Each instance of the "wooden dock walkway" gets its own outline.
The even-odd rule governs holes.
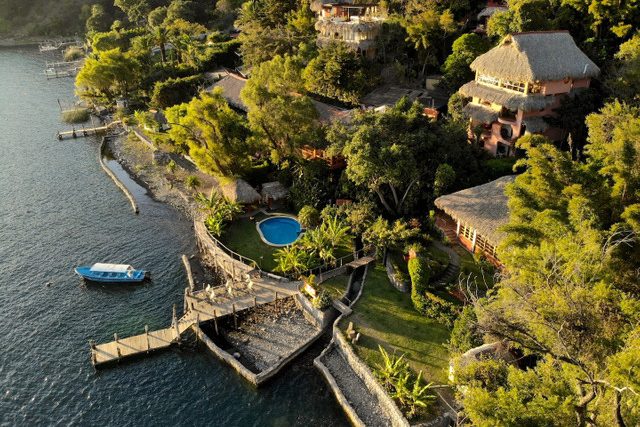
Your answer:
[[[75,127],[71,130],[65,131],[58,131],[56,135],[57,139],[60,140],[74,138],[85,137],[95,135],[100,135],[109,133],[117,129],[121,122],[118,120],[105,125],[86,128],[84,127],[77,129]]]
[[[282,283],[273,283],[261,278],[253,278],[254,282],[251,288],[234,288],[232,296],[224,286],[213,288],[215,296],[207,295],[207,291],[185,292],[185,313],[179,320],[176,315],[175,307],[171,326],[155,331],[150,331],[145,327],[144,333],[126,338],[119,338],[115,333],[113,341],[101,344],[90,343],[92,365],[98,366],[119,361],[123,359],[152,352],[169,347],[173,344],[179,342],[183,334],[194,325],[213,320],[217,331],[216,319],[227,316],[236,314],[247,309],[272,302],[295,295],[298,291],[296,282]]]

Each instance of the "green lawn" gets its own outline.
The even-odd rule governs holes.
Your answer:
[[[251,220],[248,218],[240,218],[227,225],[220,239],[221,242],[230,249],[242,255],[255,261],[262,270],[271,272],[276,268],[277,264],[274,259],[274,254],[279,248],[265,244],[260,237],[255,224],[269,216],[259,213]],[[336,257],[339,258],[352,253],[353,249],[352,243],[346,247],[339,247],[336,251]]]
[[[273,254],[278,248],[267,245],[261,239],[256,228],[256,222],[246,218],[240,218],[228,224],[220,239],[222,243],[230,249],[240,254],[257,262],[261,269],[267,271],[273,271],[277,264],[274,260]]]
[[[353,322],[356,329],[362,335],[355,348],[359,356],[372,368],[382,360],[378,350],[378,344],[381,344],[389,350],[404,354],[411,367],[417,371],[422,370],[426,381],[442,384],[446,384],[449,359],[449,352],[444,346],[450,335],[449,328],[423,316],[414,310],[409,294],[402,293],[393,288],[389,282],[383,267],[379,265],[370,270],[365,281],[363,294],[355,306],[353,315],[343,320],[340,326],[345,331],[349,322]]]
[[[333,299],[340,299],[344,294],[348,285],[349,275],[340,275],[327,280],[323,282],[318,287],[327,291]]]

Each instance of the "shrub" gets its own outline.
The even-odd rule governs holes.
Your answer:
[[[311,206],[306,205],[299,211],[298,215],[298,219],[302,226],[306,228],[312,228],[318,226],[320,223],[320,214],[317,209]]]
[[[424,304],[423,299],[424,299],[423,295],[428,290],[429,282],[429,268],[427,262],[423,257],[418,256],[408,261],[408,269],[412,284],[411,297],[414,306],[417,310],[422,312]]]
[[[461,354],[473,348],[483,344],[482,334],[478,330],[477,318],[472,305],[466,305],[454,322],[452,331],[449,342],[447,346],[452,353]]]
[[[190,189],[194,189],[200,186],[201,184],[200,179],[196,176],[194,175],[190,175],[186,177],[184,182],[186,187]]]
[[[408,364],[404,359],[404,354],[398,357],[395,354],[389,355],[380,344],[379,349],[383,360],[383,364],[376,364],[374,373],[391,397],[396,400],[406,417],[410,419],[418,415],[421,409],[427,408],[431,402],[435,401],[435,396],[428,393],[431,388],[431,383],[424,385],[422,379],[422,370],[415,377]]]
[[[65,50],[64,53],[64,60],[67,61],[74,61],[80,59],[84,57],[84,50],[81,48],[77,46],[71,46]]]
[[[419,297],[422,303],[422,308],[420,311],[427,317],[435,320],[450,327],[453,323],[456,316],[456,308],[453,304],[434,294],[428,291],[423,294]]]
[[[164,81],[156,82],[154,86],[151,101],[152,105],[163,109],[171,107],[178,104],[184,103],[189,101],[198,94],[198,88],[206,81],[202,75],[197,75],[181,78],[170,78]]]
[[[84,108],[75,108],[73,109],[64,111],[62,114],[62,120],[67,123],[81,123],[86,122],[89,118],[89,113],[88,109]]]
[[[317,296],[312,299],[312,306],[320,310],[324,310],[330,307],[332,303],[332,300],[330,296],[326,291],[322,290]]]

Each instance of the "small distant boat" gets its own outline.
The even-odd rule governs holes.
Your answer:
[[[147,272],[142,270],[136,270],[131,265],[121,264],[96,263],[91,266],[81,266],[75,268],[75,272],[86,280],[105,283],[127,283],[140,282],[144,281],[147,276]]]

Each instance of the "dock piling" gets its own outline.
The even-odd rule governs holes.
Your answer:
[[[147,352],[149,352],[151,348],[149,338],[149,329],[147,324],[145,324],[145,331],[147,347]]]
[[[236,329],[238,328],[236,312],[236,307],[234,302],[232,305],[233,316],[234,318],[234,325]]]
[[[217,313],[215,309],[214,308],[213,316],[214,324],[216,335],[219,335],[217,319]]]

